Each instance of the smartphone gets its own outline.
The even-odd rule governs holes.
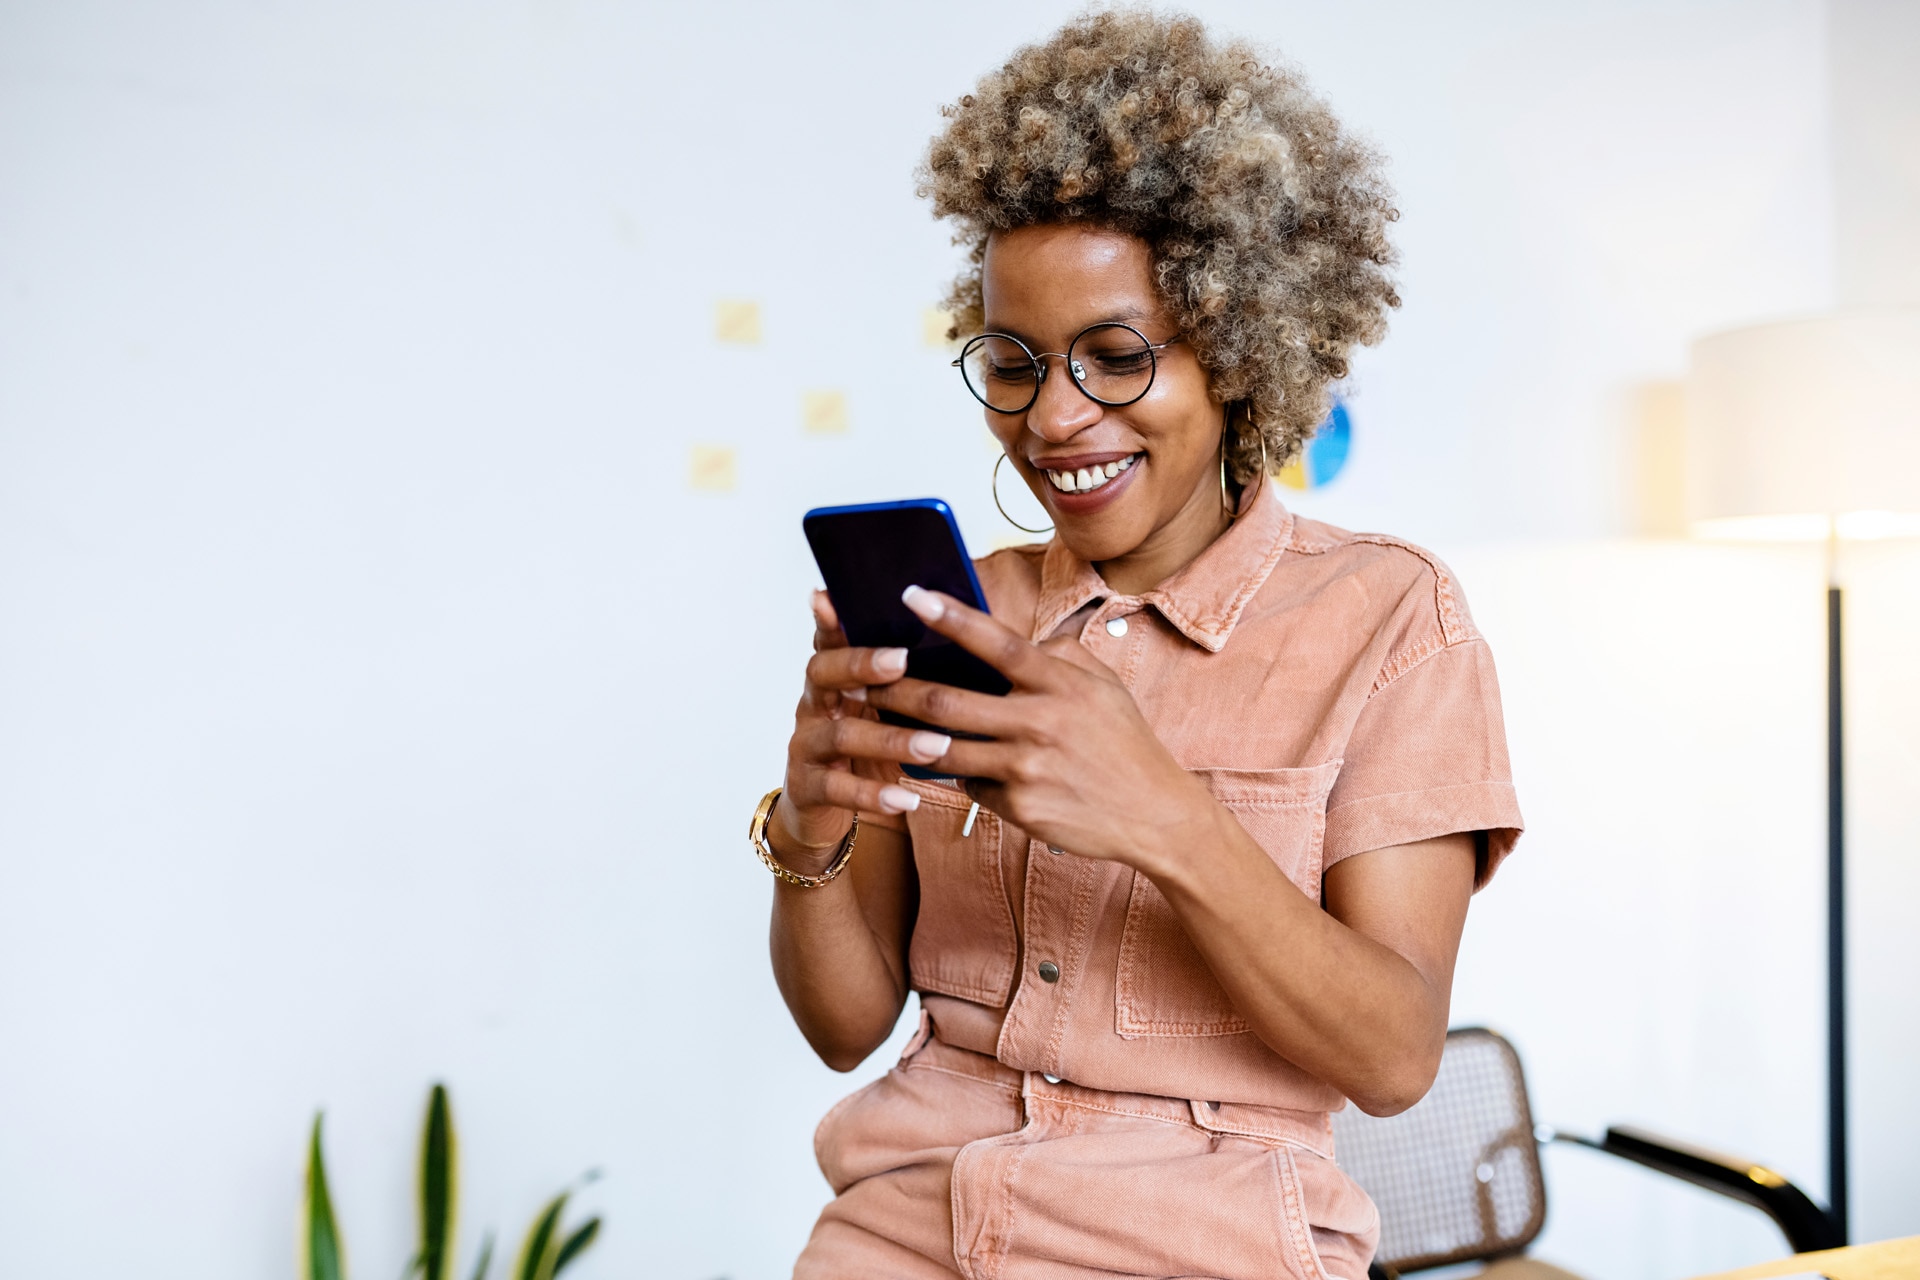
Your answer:
[[[988,610],[954,516],[946,502],[934,498],[817,508],[803,517],[803,529],[849,644],[858,647],[905,647],[908,652],[907,676],[995,695],[1005,695],[1012,685],[999,671],[924,625],[900,600],[910,584],[939,591],[984,612]],[[880,718],[890,724],[977,738],[882,710]],[[907,776],[930,780],[956,776],[903,763]]]

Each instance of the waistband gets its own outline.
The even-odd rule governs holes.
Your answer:
[[[993,1057],[947,1043],[939,1038],[926,1011],[922,1011],[919,1028],[901,1056],[901,1064],[944,1071],[1021,1095],[1028,1105],[1054,1105],[1196,1127],[1210,1132],[1295,1147],[1327,1159],[1333,1159],[1332,1113],[1202,1099],[1187,1099],[1095,1089],[1042,1073],[1013,1069]]]

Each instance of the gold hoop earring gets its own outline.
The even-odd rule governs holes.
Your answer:
[[[997,510],[1008,523],[1021,530],[1032,534],[1039,535],[1054,532],[1055,525],[1038,529],[1020,524],[1009,515],[1002,504],[997,491],[997,483],[1000,466],[1008,459],[1004,450],[995,461],[990,487]]]
[[[1227,434],[1224,430],[1221,438],[1219,472],[1220,500],[1222,511],[1230,521],[1237,519],[1237,509],[1229,500],[1227,481]]]
[[[1232,432],[1232,412],[1230,407],[1226,415],[1226,424],[1221,440],[1220,467],[1220,489],[1222,509],[1230,521],[1237,520],[1239,509],[1229,501],[1227,479],[1227,438]],[[1245,411],[1247,424],[1254,427],[1260,447],[1261,459],[1260,468],[1256,481],[1256,485],[1264,485],[1269,475],[1269,461],[1264,434],[1254,420],[1250,406]]]

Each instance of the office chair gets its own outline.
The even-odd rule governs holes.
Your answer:
[[[1779,1174],[1757,1163],[1684,1144],[1636,1129],[1611,1127],[1598,1142],[1534,1126],[1519,1057],[1507,1040],[1484,1028],[1461,1028],[1449,1032],[1436,1081],[1424,1100],[1400,1115],[1376,1119],[1350,1106],[1333,1117],[1338,1164],[1373,1197],[1381,1215],[1381,1238],[1370,1277],[1385,1280],[1424,1268],[1486,1260],[1485,1280],[1579,1280],[1560,1268],[1523,1256],[1546,1222],[1546,1200],[1537,1144],[1548,1141],[1571,1142],[1637,1163],[1758,1208],[1779,1225],[1794,1253],[1833,1247],[1845,1242],[1827,1212]]]

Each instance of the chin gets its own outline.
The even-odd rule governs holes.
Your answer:
[[[1083,559],[1096,564],[1121,558],[1136,550],[1146,539],[1151,530],[1151,521],[1130,518],[1126,510],[1110,510],[1087,516],[1064,516],[1056,513],[1056,532],[1068,548]]]

